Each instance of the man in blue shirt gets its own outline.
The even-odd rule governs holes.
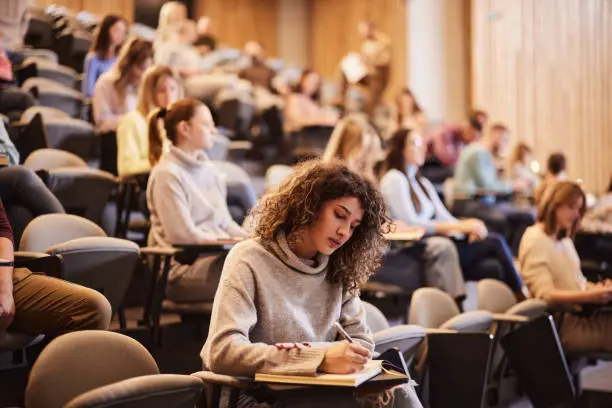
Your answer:
[[[535,222],[535,211],[531,208],[519,208],[508,202],[498,202],[498,196],[508,195],[524,189],[523,180],[512,185],[499,178],[494,156],[503,152],[508,142],[509,136],[508,130],[503,124],[494,124],[487,135],[473,142],[462,150],[455,171],[455,193],[463,198],[455,200],[454,210],[457,216],[481,218],[491,230],[504,234],[511,245],[514,253],[517,253],[524,230]]]

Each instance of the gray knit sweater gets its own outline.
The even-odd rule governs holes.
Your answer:
[[[323,360],[326,348],[339,338],[331,323],[338,321],[355,340],[370,350],[374,349],[372,335],[365,322],[365,311],[358,297],[343,294],[342,285],[333,285],[326,279],[328,258],[320,253],[314,262],[299,259],[288,247],[284,234],[280,233],[276,241],[265,243],[258,239],[250,239],[235,246],[227,257],[215,298],[209,334],[201,354],[204,368],[220,374],[239,376],[252,376],[257,372],[302,375],[315,375]],[[305,343],[318,343],[308,347],[287,349],[276,347],[277,343]]]

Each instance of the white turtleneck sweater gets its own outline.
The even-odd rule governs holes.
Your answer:
[[[406,170],[406,174],[398,170],[394,169],[388,171],[381,180],[381,191],[388,209],[393,219],[399,220],[409,225],[422,226],[430,233],[435,232],[435,226],[437,222],[447,222],[458,221],[446,208],[440,199],[434,187],[428,179],[421,177],[420,179],[423,186],[427,192],[427,194],[423,190],[415,178],[419,169],[415,166],[407,166]],[[411,199],[410,189],[413,189],[421,205],[421,209],[418,213]]]
[[[173,145],[169,152],[163,155],[160,161],[151,172],[147,188],[147,201],[151,214],[151,244],[166,247],[176,244],[196,244],[206,241],[234,237],[244,237],[248,235],[232,218],[227,207],[225,180],[208,158],[204,152],[198,152],[197,156],[191,156]]]
[[[250,239],[235,246],[230,252],[225,262],[219,286],[215,298],[208,337],[201,354],[204,368],[220,374],[239,376],[253,376],[256,372],[301,375],[314,375],[322,362],[327,348],[338,339],[338,334],[332,325],[337,320],[355,341],[372,351],[374,346],[372,335],[365,322],[365,312],[359,298],[343,293],[342,285],[333,285],[326,279],[328,260],[327,256],[319,254],[315,261],[304,260],[297,257],[289,248],[283,233],[279,233],[276,242],[263,242],[258,239]],[[298,348],[275,347],[276,343],[301,343]],[[303,342],[318,343],[307,347]]]

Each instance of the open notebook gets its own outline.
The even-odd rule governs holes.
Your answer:
[[[382,372],[382,360],[372,360],[365,364],[364,369],[356,373],[350,374],[332,374],[322,373],[315,376],[302,376],[280,375],[257,373],[255,375],[255,382],[275,383],[284,384],[315,385],[349,387],[358,387]]]

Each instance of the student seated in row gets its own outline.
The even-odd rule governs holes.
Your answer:
[[[169,248],[174,244],[198,244],[209,241],[247,236],[246,231],[232,219],[227,205],[225,180],[203,151],[211,147],[216,129],[209,109],[203,103],[186,97],[151,113],[149,124],[149,143],[152,161],[155,166],[150,175],[147,188],[147,201],[151,214],[151,229],[148,244]],[[220,276],[224,257],[220,255],[209,255],[198,258],[192,265],[172,264],[166,294],[169,299],[179,302],[212,301]],[[167,153],[162,155],[162,140],[160,125],[164,128],[166,136],[172,145]]]
[[[434,187],[430,181],[420,175],[419,170],[424,163],[425,155],[425,145],[420,133],[405,129],[397,132],[391,139],[388,153],[382,167],[381,189],[387,205],[393,218],[400,220],[409,225],[422,226],[430,233],[445,236],[455,236],[454,243],[458,251],[463,275],[466,280],[477,280],[493,276],[485,276],[477,264],[486,259],[495,259],[502,266],[502,276],[495,276],[508,284],[519,298],[523,297],[521,293],[522,283],[514,264],[512,254],[504,238],[497,234],[489,233],[484,223],[478,219],[470,218],[460,220],[451,215],[440,199]]]
[[[612,283],[608,280],[597,283],[588,283],[581,271],[579,258],[572,240],[586,209],[586,196],[578,184],[567,181],[558,181],[547,190],[539,206],[537,224],[527,229],[521,242],[519,253],[520,270],[525,283],[533,297],[545,300],[549,304],[566,306],[575,311],[581,311],[584,306],[603,305],[612,301]],[[612,314],[601,311],[590,313],[572,314],[568,313],[564,315],[560,334],[564,347],[571,350],[599,350],[612,351]]]
[[[117,130],[117,153],[118,175],[123,176],[148,172],[151,168],[148,125],[147,121],[150,113],[157,108],[165,107],[182,97],[183,91],[181,83],[170,68],[162,66],[156,66],[148,69],[139,88],[136,109],[123,117]],[[168,151],[170,144],[164,137],[160,147],[162,151]],[[159,152],[152,152],[153,157],[159,157]]]
[[[409,293],[423,286],[433,286],[449,293],[460,305],[465,296],[465,283],[461,272],[457,250],[451,241],[445,237],[427,237],[419,242],[391,249],[385,253],[381,269],[373,276],[373,280],[388,284],[398,285]],[[376,174],[376,165],[384,157],[379,136],[364,116],[352,115],[341,120],[334,130],[323,157],[323,161],[342,160],[351,169],[378,186],[378,178]],[[395,217],[394,221],[396,232],[407,232],[422,228],[418,226],[412,226]]]
[[[277,190],[263,197],[252,213],[256,237],[237,244],[228,255],[214,303],[209,334],[201,354],[204,368],[220,374],[239,376],[253,376],[257,372],[275,374],[314,375],[319,372],[345,374],[359,371],[370,358],[374,345],[372,334],[365,321],[365,311],[358,296],[359,288],[378,268],[386,244],[382,228],[389,223],[382,198],[374,185],[338,162],[309,162],[299,167],[293,177],[284,181]],[[360,398],[349,390],[321,389],[314,393],[284,393],[274,406],[354,407]],[[411,384],[406,384],[389,390],[386,406],[403,407],[422,407]],[[355,342],[340,341],[334,325],[338,321]],[[247,390],[240,395],[239,407],[253,406],[254,399]]]
[[[27,269],[0,265],[0,335],[7,329],[33,334],[43,334],[54,336],[77,330],[107,330],[110,323],[112,309],[106,298],[97,291],[59,279],[33,273]],[[0,202],[0,259],[12,261],[14,257],[13,232],[1,199]]]
[[[99,77],[110,69],[115,64],[118,53],[126,37],[127,27],[126,21],[121,17],[114,15],[106,15],[97,28],[91,50],[85,58],[82,85],[82,92],[87,97],[93,96],[94,87]]]
[[[153,64],[153,50],[151,42],[138,38],[133,38],[124,45],[117,60],[113,67],[99,78],[94,88],[92,102],[93,116],[97,131],[101,133],[116,131],[119,124],[124,115],[132,111],[136,108],[138,90],[143,74]]]

